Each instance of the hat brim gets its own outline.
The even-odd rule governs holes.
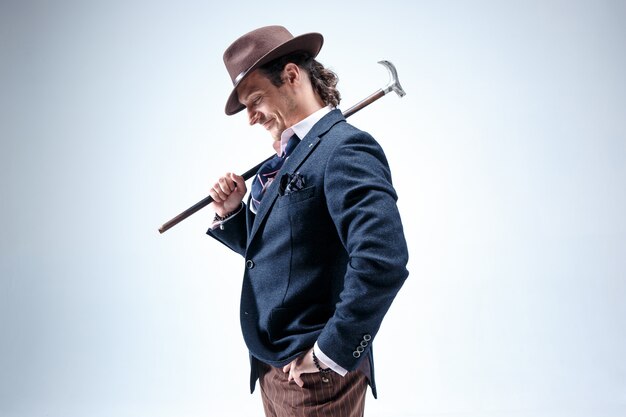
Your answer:
[[[313,57],[317,56],[323,44],[323,36],[319,33],[308,33],[293,38],[287,41],[270,51],[258,60],[247,70],[238,76],[234,84],[233,89],[226,103],[225,112],[228,115],[234,115],[242,110],[246,107],[240,103],[236,89],[246,77],[261,66],[273,60],[297,51],[304,51],[309,53]]]

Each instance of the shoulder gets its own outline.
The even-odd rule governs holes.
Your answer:
[[[387,163],[383,149],[374,137],[366,131],[362,130],[347,122],[340,110],[336,109],[324,116],[316,126],[314,135],[319,137],[322,140],[318,151],[332,160],[339,158],[343,155],[348,156],[355,156],[363,153],[371,155],[385,164]]]
[[[360,141],[371,142],[376,142],[374,138],[369,133],[358,128],[351,124],[342,116],[340,119],[335,119],[334,122],[324,134],[320,135],[323,140],[332,143],[327,143],[327,145],[337,145],[344,142]],[[339,110],[334,110],[340,114]],[[332,112],[328,115],[328,116],[332,116]]]
[[[369,153],[373,152],[383,154],[385,153],[377,140],[369,133],[356,127],[344,120],[344,121],[336,124],[329,130],[327,135],[322,140],[325,144],[333,153],[340,152],[355,152],[364,151]]]

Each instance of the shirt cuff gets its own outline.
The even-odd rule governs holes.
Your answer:
[[[336,363],[321,351],[319,347],[317,342],[316,342],[313,349],[317,358],[332,370],[342,376],[342,377],[346,375],[348,371]]]
[[[219,221],[220,220],[214,220],[212,224],[209,226],[210,230],[214,230],[218,228],[222,229],[223,231],[223,225],[231,219],[241,211],[245,204],[241,203],[239,209],[236,210],[228,214],[227,218],[223,220]]]

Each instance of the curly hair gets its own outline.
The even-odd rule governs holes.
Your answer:
[[[299,51],[276,59],[264,65],[259,68],[276,87],[280,87],[284,82],[282,78],[282,71],[287,63],[293,63],[308,73],[314,91],[320,96],[325,105],[335,107],[339,105],[341,98],[340,93],[336,87],[338,80],[338,76],[332,71],[326,68],[307,53]]]

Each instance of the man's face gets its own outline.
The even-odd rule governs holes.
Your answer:
[[[260,124],[269,131],[275,141],[280,141],[280,136],[283,131],[297,122],[295,116],[296,104],[292,87],[289,83],[285,83],[279,87],[274,86],[269,79],[258,70],[254,70],[237,88],[237,91],[240,101],[246,108],[251,125]]]

